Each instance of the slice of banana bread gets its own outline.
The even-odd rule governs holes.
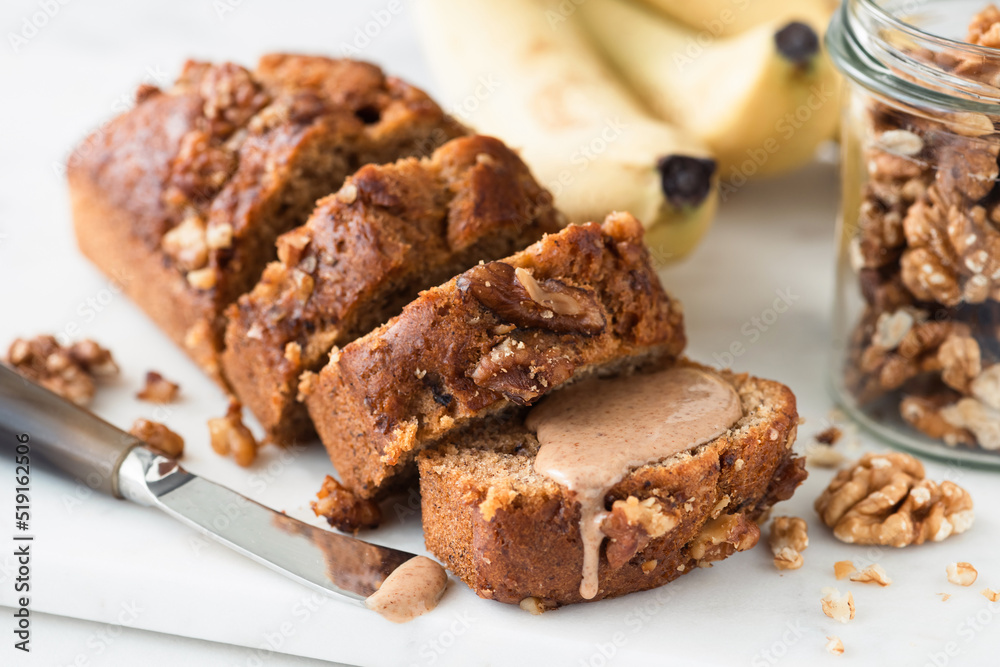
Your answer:
[[[304,370],[319,371],[333,345],[344,345],[394,316],[422,290],[445,281],[478,262],[504,257],[560,229],[550,195],[535,182],[524,163],[499,140],[478,135],[453,139],[423,161],[411,157],[389,165],[361,167],[336,194],[321,200],[307,224],[278,238],[279,262],[270,263],[256,287],[230,307],[222,364],[225,377],[240,400],[255,413],[272,442],[287,443],[308,436],[312,426],[304,405],[296,400],[298,378]]]
[[[376,497],[406,479],[416,451],[473,422],[518,406],[531,404],[548,391],[587,374],[622,371],[652,357],[679,355],[685,343],[680,305],[664,292],[643,242],[641,224],[627,213],[611,214],[603,224],[572,225],[503,260],[478,265],[441,286],[425,291],[390,322],[334,352],[320,374],[304,373],[300,388],[316,428],[345,484],[361,497]]]
[[[424,93],[364,62],[272,53],[263,57],[254,71],[229,63],[188,62],[170,91],[143,85],[136,94],[136,106],[87,138],[72,154],[67,167],[77,239],[82,251],[104,271],[207,371],[217,375],[217,357],[224,329],[223,308],[254,286],[267,262],[274,260],[276,236],[304,223],[318,198],[338,189],[346,177],[368,162],[389,162],[408,155],[426,155],[445,142],[466,132]]]
[[[785,385],[724,371],[719,374],[735,388],[743,405],[743,417],[726,433],[709,443],[659,462],[635,468],[605,494],[605,509],[611,513],[602,525],[606,538],[600,555],[598,600],[660,586],[695,568],[755,546],[760,533],[756,521],[772,504],[790,497],[806,475],[802,459],[792,453],[798,421],[795,398]],[[580,505],[568,489],[533,470],[539,442],[524,425],[524,410],[482,423],[461,434],[445,436],[440,445],[418,454],[423,524],[427,548],[482,597],[515,604],[523,601],[537,609],[583,601],[580,588],[584,547],[579,528]],[[704,368],[683,360],[678,364]]]

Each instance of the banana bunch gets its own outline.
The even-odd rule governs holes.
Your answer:
[[[578,10],[595,42],[651,110],[659,117],[680,126],[709,146],[720,165],[720,176],[724,184],[740,184],[750,177],[777,174],[810,162],[818,145],[833,136],[839,119],[838,81],[834,66],[821,50],[821,39],[832,9],[829,0],[698,0],[643,0],[683,20],[672,20],[629,0],[586,0]]]
[[[829,137],[837,116],[836,101],[810,106],[832,70],[817,50],[829,0],[796,0],[794,12],[778,0],[641,0],[669,12],[674,5],[684,18],[676,22],[623,0],[503,0],[423,0],[414,4],[421,40],[432,69],[457,115],[480,132],[494,134],[516,148],[571,222],[601,220],[611,210],[629,210],[647,226],[646,240],[657,259],[676,259],[688,253],[707,231],[718,204],[721,169],[745,173],[748,156],[756,174],[773,173],[807,161],[819,141]],[[713,15],[705,6],[719,6],[718,20],[730,25],[721,9],[727,5],[773,5],[761,24],[731,37],[720,27],[718,37],[699,41],[698,21]],[[802,104],[811,116],[800,120]]]

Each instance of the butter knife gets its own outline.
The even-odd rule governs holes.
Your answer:
[[[142,505],[154,507],[216,541],[311,588],[359,602],[374,593],[390,573],[416,555],[403,551],[371,544],[355,538],[312,526],[266,507],[227,488],[187,472],[174,459],[147,446],[142,441],[0,364],[0,436],[13,452],[16,434],[27,434],[32,455],[98,491]]]

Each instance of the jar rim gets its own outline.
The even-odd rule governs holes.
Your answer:
[[[901,41],[936,52],[965,55],[979,62],[995,64],[1000,72],[1000,49],[972,44],[931,33],[905,21],[884,8],[875,0],[845,0],[833,15],[825,37],[826,47],[834,63],[846,76],[873,92],[918,107],[934,106],[949,111],[967,111],[997,115],[1000,102],[1000,89],[966,77],[962,77],[914,57],[896,45]]]

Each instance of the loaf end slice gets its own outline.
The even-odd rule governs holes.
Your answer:
[[[309,436],[312,428],[304,405],[297,401],[298,380],[303,370],[319,371],[334,345],[344,345],[393,317],[423,289],[439,284],[481,261],[489,261],[510,255],[560,227],[549,193],[539,186],[518,156],[498,140],[480,135],[454,139],[424,159],[408,158],[389,165],[367,165],[349,178],[338,193],[322,199],[306,224],[278,238],[279,261],[269,265],[257,286],[231,306],[222,362],[225,377],[240,400],[256,414],[270,440],[283,445]]]
[[[134,107],[87,138],[71,155],[67,167],[76,237],[81,250],[205,369],[218,377],[218,352],[222,344],[224,307],[254,286],[266,264],[275,258],[275,238],[305,221],[318,198],[338,189],[346,176],[368,162],[389,162],[407,155],[428,155],[435,147],[466,132],[421,91],[384,74],[374,65],[319,57],[275,54],[264,56],[254,71],[229,63],[188,62],[170,90],[141,86]]]
[[[711,442],[656,463],[636,468],[605,494],[606,509],[612,512],[599,564],[599,591],[595,600],[657,587],[695,569],[755,546],[760,533],[756,520],[776,502],[789,498],[806,475],[802,459],[792,453],[798,421],[795,398],[789,389],[776,382],[722,372],[740,396],[744,415],[728,432]],[[533,470],[538,441],[524,426],[523,413],[485,423],[418,455],[423,524],[427,548],[482,597],[516,604],[527,598],[544,609],[584,601],[579,592],[584,551],[579,529],[580,507],[567,489]],[[666,533],[654,538],[646,532],[640,512],[666,519]]]
[[[641,224],[628,213],[610,215],[602,224],[572,225],[503,260],[478,265],[442,285],[425,291],[385,325],[331,353],[330,361],[318,374],[304,373],[300,388],[316,428],[345,484],[362,497],[376,497],[404,481],[414,471],[413,456],[420,449],[479,420],[536,402],[545,393],[589,374],[620,372],[654,358],[679,355],[685,345],[681,306],[664,292],[643,242]]]

